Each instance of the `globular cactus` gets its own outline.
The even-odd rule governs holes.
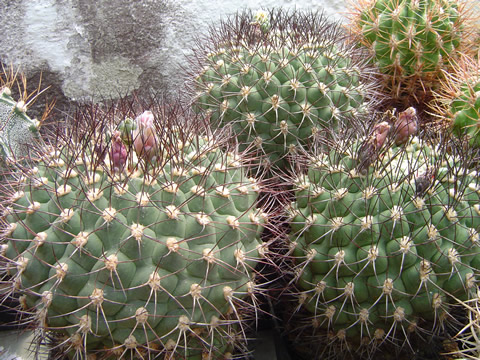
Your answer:
[[[354,117],[366,115],[378,100],[376,93],[377,85],[364,53],[355,47],[344,42],[345,35],[338,24],[329,23],[324,14],[294,12],[290,13],[279,10],[255,13],[246,11],[223,21],[217,29],[212,29],[207,39],[200,42],[201,48],[197,49],[193,66],[197,71],[194,76],[195,108],[209,112],[212,123],[220,127],[231,126],[238,139],[241,149],[250,149],[263,159],[265,169],[289,170],[289,157],[308,147],[316,136],[326,127],[334,127],[347,123]]]
[[[471,33],[473,16],[471,11],[467,8],[466,3],[460,0],[360,0],[352,6],[351,24],[347,27],[356,35],[358,40],[372,52],[375,63],[383,74],[384,90],[396,101],[409,103],[413,100],[420,104],[431,96],[431,90],[438,85],[443,76],[442,70],[450,68],[450,61],[463,51],[469,51],[466,47]]]
[[[459,61],[455,62],[452,71],[445,73],[445,79],[436,93],[434,98],[430,105],[438,120],[436,123],[452,130],[457,137],[466,138],[470,145],[477,147],[480,145],[480,60],[464,56]]]
[[[370,358],[379,349],[386,349],[393,344],[398,350],[417,351],[413,346],[415,336],[446,335],[446,329],[462,328],[454,313],[466,302],[477,297],[477,284],[480,266],[480,178],[477,166],[461,146],[433,144],[413,136],[413,130],[408,141],[396,146],[394,142],[402,129],[397,126],[405,121],[395,123],[381,122],[374,126],[370,136],[363,138],[347,137],[330,146],[330,150],[311,157],[306,175],[299,175],[296,180],[295,200],[289,208],[291,231],[289,238],[290,254],[295,264],[292,272],[297,289],[293,291],[296,310],[302,314],[296,340],[304,344],[317,344],[312,348],[317,358]]]
[[[6,87],[0,88],[0,155],[5,159],[11,159],[20,158],[28,153],[27,147],[32,143],[38,134],[40,123],[38,120],[30,118],[26,113],[27,107],[24,101],[16,101],[12,98],[10,88]]]
[[[3,242],[0,247],[3,276],[3,292],[8,296],[19,296],[24,321],[34,324],[41,340],[54,337],[57,351],[81,359],[90,355],[105,358],[225,359],[232,357],[235,350],[243,352],[248,318],[253,318],[256,310],[259,277],[256,267],[263,261],[264,248],[259,237],[267,215],[255,208],[259,186],[257,181],[246,176],[240,155],[225,151],[223,138],[210,133],[206,125],[186,111],[179,112],[177,107],[157,107],[138,116],[134,126],[130,117],[118,125],[119,110],[113,115],[99,111],[79,112],[76,120],[56,142],[45,144],[30,155],[32,164],[16,170],[17,182],[5,185],[8,198],[4,199]],[[132,142],[121,140],[127,132]]]

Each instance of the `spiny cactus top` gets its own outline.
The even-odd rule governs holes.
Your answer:
[[[446,73],[445,80],[439,89],[435,94],[434,100],[431,104],[432,109],[440,118],[440,122],[452,129],[457,136],[462,137],[466,136],[470,145],[479,147],[480,143],[480,60],[464,56],[455,64],[453,71]]]
[[[361,40],[374,54],[374,60],[385,76],[384,85],[395,99],[405,97],[421,101],[442,78],[442,69],[449,68],[449,61],[457,56],[460,51],[464,51],[463,45],[467,42],[469,32],[466,25],[470,20],[463,1],[455,0],[360,0],[355,6],[351,27],[353,32],[359,35]]]
[[[196,108],[209,111],[212,122],[221,126],[231,125],[242,149],[249,148],[262,157],[268,167],[274,164],[274,168],[287,169],[288,157],[308,145],[326,127],[335,127],[353,117],[366,114],[372,105],[373,95],[377,87],[373,79],[373,72],[366,64],[367,60],[359,50],[343,42],[344,35],[338,25],[329,23],[325,16],[315,13],[290,13],[274,10],[267,14],[262,12],[254,16],[251,12],[243,12],[221,23],[218,29],[212,31],[207,40],[200,43],[205,47],[197,50],[196,68],[201,68],[194,81]]]
[[[22,101],[15,101],[11,96],[11,90],[7,87],[3,87],[0,91],[0,155],[11,159],[27,155],[26,144],[31,144],[34,138],[37,134],[40,123],[36,120],[32,120],[26,113],[26,104]]]
[[[480,176],[464,151],[427,143],[415,137],[398,147],[391,142],[390,124],[380,123],[375,128],[372,135],[365,139],[340,141],[328,152],[311,157],[307,175],[297,177],[296,198],[290,209],[291,224],[290,245],[296,264],[294,269],[298,290],[296,294],[298,306],[308,310],[310,315],[302,326],[323,337],[321,351],[327,351],[326,342],[337,349],[357,350],[368,357],[381,344],[405,344],[405,337],[417,332],[436,333],[446,326],[458,325],[452,310],[459,302],[477,297],[477,282],[480,266]]]
[[[20,295],[22,310],[40,325],[41,334],[54,334],[62,350],[83,358],[89,353],[105,356],[154,358],[159,355],[196,359],[228,357],[238,339],[245,336],[243,318],[253,311],[257,281],[255,268],[262,256],[260,234],[265,215],[255,208],[258,186],[254,179],[246,177],[240,156],[222,151],[216,137],[208,133],[199,134],[202,125],[188,117],[188,122],[181,122],[167,113],[144,112],[135,123],[128,119],[116,129],[109,115],[107,124],[102,124],[99,115],[82,131],[83,118],[73,125],[73,130],[52,146],[46,146],[38,151],[38,158],[32,158],[35,167],[18,168],[18,183],[11,185],[9,207],[5,209],[3,232],[6,241],[0,247],[2,263],[6,263],[4,281],[11,285],[10,292]]]

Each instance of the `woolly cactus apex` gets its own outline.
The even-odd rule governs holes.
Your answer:
[[[473,25],[473,14],[466,6],[467,2],[459,0],[360,0],[353,5],[350,28],[357,37],[374,55],[374,60],[384,75],[384,88],[393,98],[407,102],[414,100],[421,103],[431,96],[431,90],[436,88],[443,77],[442,70],[449,69],[450,61],[456,57],[460,52],[469,52],[466,47]]]
[[[144,107],[136,103],[132,106],[121,104],[105,113],[98,107],[78,112],[70,128],[56,142],[37,148],[34,167],[19,167],[17,181],[7,184],[9,200],[4,202],[3,235],[5,240],[0,249],[3,269],[2,279],[10,295],[19,295],[23,313],[37,329],[40,342],[45,336],[58,340],[57,350],[79,359],[92,355],[101,358],[154,358],[223,359],[244,351],[249,318],[255,317],[261,278],[256,268],[265,260],[260,234],[267,217],[261,209],[256,209],[259,182],[246,176],[242,155],[228,151],[227,142],[219,134],[213,135],[204,121],[178,106],[148,106],[152,111],[138,116],[138,135],[128,134],[126,143],[122,141],[122,131],[117,131],[116,119],[136,116],[131,109]],[[155,144],[155,157],[146,148],[147,144]],[[156,143],[149,143],[151,136]]]
[[[330,358],[346,359],[373,358],[376,350],[393,351],[388,347],[397,346],[396,351],[418,351],[414,334],[443,336],[445,328],[460,330],[465,324],[454,314],[465,310],[464,305],[478,296],[476,283],[479,275],[480,253],[479,231],[480,227],[480,181],[478,164],[474,163],[471,150],[451,144],[432,144],[412,136],[401,146],[395,145],[396,133],[393,128],[382,147],[373,147],[380,131],[376,128],[369,137],[340,136],[337,142],[329,143],[328,152],[320,152],[311,158],[305,174],[296,176],[295,200],[288,210],[291,228],[288,247],[295,264],[292,270],[296,287],[292,292],[296,315],[292,318],[299,321],[295,341],[305,340],[314,353],[315,359]],[[365,149],[371,149],[369,161],[364,161]]]
[[[261,30],[262,32],[266,32],[270,30],[270,23],[269,18],[270,18],[269,14],[265,11],[262,10],[258,10],[254,15],[252,24],[258,26]]]
[[[289,159],[311,145],[315,138],[321,134],[324,128],[349,125],[352,119],[367,114],[379,100],[376,94],[377,86],[373,70],[367,65],[365,54],[354,45],[348,45],[343,41],[345,37],[338,25],[329,23],[325,16],[317,13],[285,12],[281,10],[273,10],[268,13],[253,14],[247,11],[238,14],[222,22],[218,28],[211,30],[210,35],[195,52],[196,57],[192,61],[195,72],[193,76],[194,105],[197,111],[208,111],[212,123],[220,127],[230,127],[236,135],[241,149],[247,149],[261,158],[265,169],[290,171]]]
[[[480,144],[480,59],[475,59],[464,56],[453,66],[453,70],[449,72],[445,72],[445,80],[439,90],[435,94],[435,98],[431,105],[432,110],[437,116],[438,124],[451,128],[456,136],[462,138],[466,138],[470,145],[478,147]]]

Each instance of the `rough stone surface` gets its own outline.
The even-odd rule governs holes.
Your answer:
[[[0,37],[0,59],[3,64],[11,64],[25,72],[29,78],[38,79],[40,71],[43,75],[43,86],[49,85],[55,90],[57,102],[92,100],[96,101],[126,95],[135,90],[159,91],[164,90],[171,91],[181,87],[187,64],[186,59],[196,39],[206,32],[209,26],[214,26],[219,20],[244,8],[255,9],[277,7],[303,9],[324,10],[333,21],[344,20],[345,2],[320,0],[308,2],[290,0],[263,0],[261,6],[258,0],[237,1],[233,0],[148,0],[138,1],[122,0],[108,1],[86,0],[3,0],[0,9],[0,33],[9,35]]]

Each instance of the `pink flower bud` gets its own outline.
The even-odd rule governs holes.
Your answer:
[[[111,164],[113,171],[117,173],[122,172],[124,168],[127,161],[127,150],[121,138],[121,134],[118,130],[113,134],[111,143],[110,154],[110,158]]]
[[[152,112],[147,110],[148,111],[145,111],[135,119],[137,126],[137,128],[141,129],[144,128],[153,128],[154,124],[154,117]]]
[[[134,130],[133,135],[134,140],[133,145],[138,157],[147,160],[151,160],[155,157],[157,150],[157,139],[155,135],[154,121],[154,117],[152,111],[145,111],[143,114],[139,115],[136,119],[137,128]]]
[[[410,136],[416,134],[418,130],[417,114],[415,108],[409,107],[408,109],[400,113],[399,114],[397,119],[394,125],[395,133],[395,142],[398,146],[407,142]]]

